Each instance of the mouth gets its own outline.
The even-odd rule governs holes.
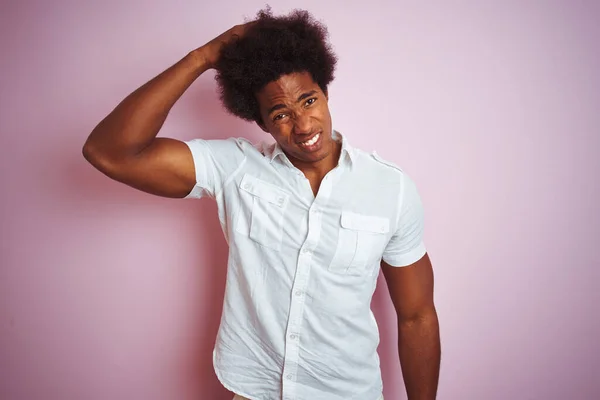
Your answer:
[[[311,151],[317,150],[319,146],[321,141],[321,132],[319,132],[306,141],[296,143],[300,146],[300,147],[306,150]]]

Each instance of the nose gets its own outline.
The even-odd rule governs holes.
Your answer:
[[[301,113],[297,115],[294,121],[294,133],[299,135],[308,134],[312,133],[312,127],[311,122],[309,116],[304,113]]]

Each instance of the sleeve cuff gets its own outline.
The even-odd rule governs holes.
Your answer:
[[[206,172],[211,170],[212,166],[207,164],[208,157],[210,157],[210,149],[206,140],[200,139],[195,139],[184,142],[188,147],[192,155],[195,173],[195,182],[194,186],[188,194],[183,199],[198,199],[212,196],[208,188],[211,187],[212,182],[206,174]]]
[[[425,255],[427,250],[423,241],[415,248],[407,253],[396,255],[384,255],[382,260],[389,265],[395,267],[403,267],[408,266],[418,261]]]

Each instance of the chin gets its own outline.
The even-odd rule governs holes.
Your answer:
[[[321,151],[310,154],[306,154],[304,153],[298,155],[305,161],[310,162],[317,162],[327,158],[330,154],[330,150],[322,149]]]

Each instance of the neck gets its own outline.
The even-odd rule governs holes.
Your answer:
[[[329,154],[321,160],[309,163],[294,158],[290,158],[290,162],[297,168],[304,173],[307,178],[314,178],[321,180],[326,174],[337,166],[340,158],[342,143],[337,141],[332,141],[332,148]]]

